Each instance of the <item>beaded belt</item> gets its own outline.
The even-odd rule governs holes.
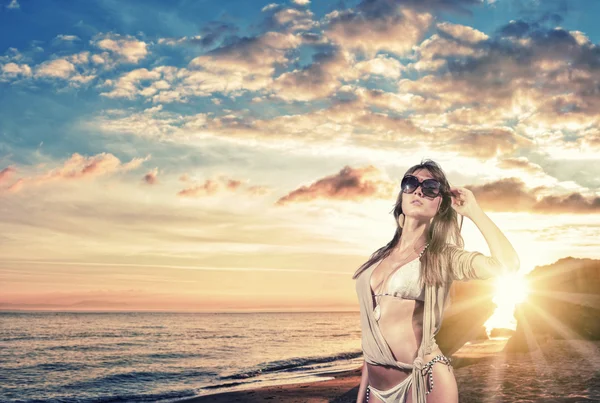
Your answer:
[[[429,375],[429,390],[426,391],[426,394],[428,394],[432,391],[434,386],[433,377],[433,365],[437,362],[441,362],[447,365],[450,372],[451,363],[452,359],[440,354],[435,357],[426,364],[421,371],[422,371],[423,376]],[[366,394],[366,403],[370,402],[369,401],[370,391],[369,385],[367,385]]]

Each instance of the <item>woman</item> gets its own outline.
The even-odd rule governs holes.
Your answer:
[[[452,280],[486,279],[512,271],[517,271],[520,264],[518,256],[510,243],[504,235],[479,207],[471,191],[465,188],[451,187],[438,163],[428,160],[409,168],[402,180],[401,187],[393,212],[397,222],[396,234],[389,243],[375,252],[354,274],[361,313],[362,347],[365,360],[363,367],[357,402],[446,403],[458,402],[457,386],[450,360],[441,352],[434,339],[439,330]],[[465,252],[456,213],[469,218],[475,223],[486,239],[492,256],[488,257],[479,252]]]

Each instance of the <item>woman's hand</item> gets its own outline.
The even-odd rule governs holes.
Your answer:
[[[450,189],[452,202],[451,206],[457,213],[469,218],[471,218],[473,213],[481,209],[476,200],[474,195],[469,189],[461,187],[451,187]]]

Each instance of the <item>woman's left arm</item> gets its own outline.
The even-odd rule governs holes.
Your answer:
[[[493,276],[504,274],[507,272],[515,272],[519,270],[520,266],[520,260],[513,246],[503,233],[485,213],[478,204],[472,192],[467,188],[450,188],[453,192],[452,200],[452,207],[460,214],[471,219],[482,233],[488,245],[492,257],[500,263],[500,268],[490,264],[490,259],[482,255],[474,257],[472,263],[473,267],[476,272],[482,273],[486,272]]]

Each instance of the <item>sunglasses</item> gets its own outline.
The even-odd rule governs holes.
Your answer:
[[[441,192],[441,186],[440,182],[434,179],[426,179],[421,182],[416,176],[412,175],[407,175],[402,179],[401,186],[402,192],[409,194],[414,193],[420,185],[424,195],[428,197],[433,198],[437,197]]]

